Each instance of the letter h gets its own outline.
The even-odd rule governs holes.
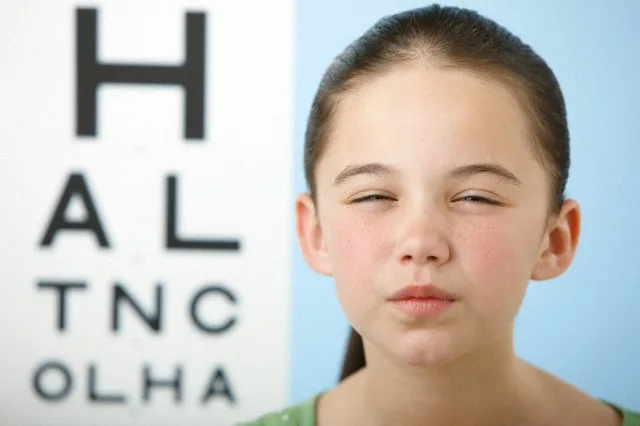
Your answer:
[[[78,136],[95,136],[97,116],[96,91],[100,83],[158,84],[171,85],[181,85],[185,90],[184,115],[184,134],[186,139],[202,139],[204,135],[205,41],[205,13],[186,13],[185,61],[181,66],[174,66],[101,63],[97,62],[97,10],[78,8],[76,12],[76,42],[77,54],[76,121],[76,131]]]

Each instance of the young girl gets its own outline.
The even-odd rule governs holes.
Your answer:
[[[305,165],[309,191],[296,200],[297,231],[303,256],[316,272],[334,277],[340,303],[354,330],[347,359],[344,378],[337,387],[298,406],[259,419],[254,425],[545,425],[640,426],[640,415],[592,397],[515,356],[513,344],[514,321],[530,280],[546,280],[562,274],[574,259],[580,228],[580,205],[564,196],[569,166],[569,139],[564,102],[557,80],[545,62],[525,44],[499,25],[471,11],[450,7],[431,6],[394,15],[381,20],[337,57],[326,72],[313,103],[306,134]]]

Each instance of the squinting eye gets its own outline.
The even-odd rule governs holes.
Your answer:
[[[468,195],[461,197],[454,201],[463,201],[468,202],[485,204],[494,205],[501,205],[501,203],[497,201],[487,198],[481,196],[473,195]]]
[[[352,200],[352,203],[358,203],[374,201],[391,200],[391,197],[386,196],[381,194],[372,194],[357,198]]]

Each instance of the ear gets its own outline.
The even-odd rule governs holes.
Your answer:
[[[295,203],[296,217],[296,228],[299,245],[306,261],[311,268],[318,273],[331,276],[331,265],[315,205],[309,194],[305,193],[298,196]]]
[[[570,265],[574,257],[577,247],[580,231],[580,227],[581,217],[579,204],[574,200],[565,200],[558,215],[552,218],[548,228],[545,230],[545,234],[538,259],[534,267],[531,277],[534,280],[544,280],[556,277],[563,273]]]

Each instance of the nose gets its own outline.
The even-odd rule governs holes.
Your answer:
[[[447,262],[450,258],[451,254],[449,242],[446,237],[447,222],[443,215],[436,212],[427,212],[423,210],[411,214],[407,214],[398,230],[398,237],[396,247],[396,256],[402,264],[414,264],[418,265],[427,264],[432,264],[435,266],[439,266]]]

